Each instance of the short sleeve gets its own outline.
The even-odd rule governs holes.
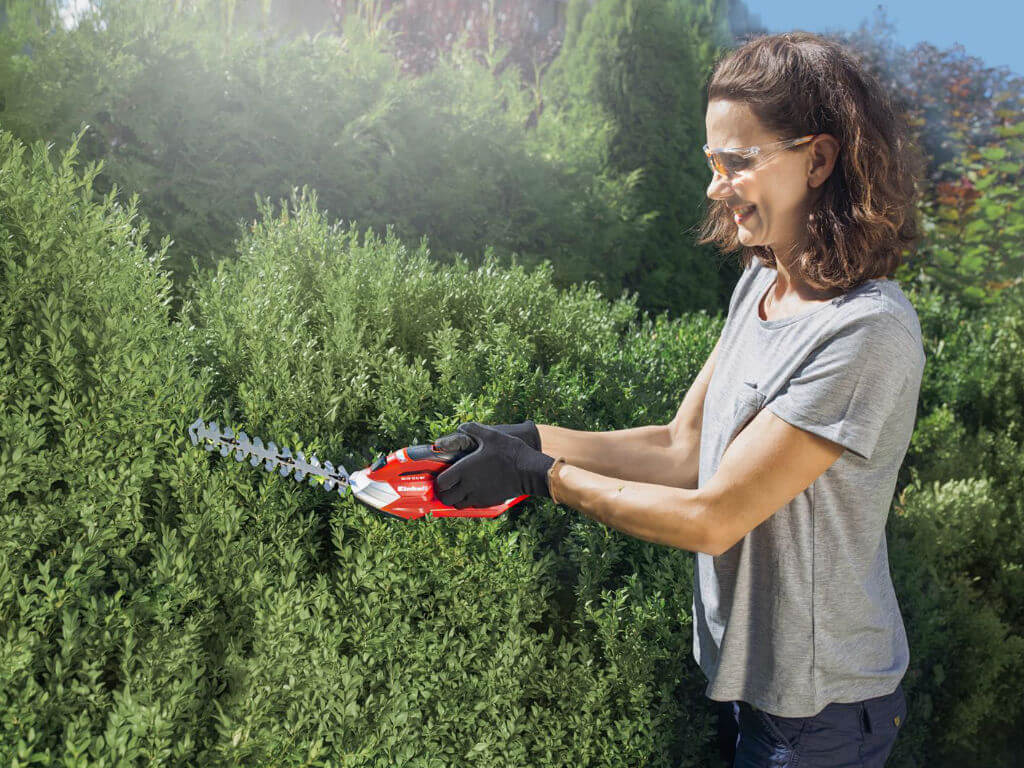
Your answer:
[[[878,441],[882,427],[892,412],[918,360],[909,335],[892,316],[876,315],[851,323],[829,337],[813,350],[775,397],[763,406],[792,425],[834,441],[868,461]]]

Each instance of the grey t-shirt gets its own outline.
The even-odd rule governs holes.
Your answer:
[[[764,407],[788,423],[844,445],[841,457],[809,486],[721,556],[696,553],[693,608],[695,658],[709,680],[706,696],[719,701],[741,700],[783,717],[811,717],[833,702],[852,702],[893,693],[908,667],[909,652],[905,630],[890,576],[885,528],[898,474],[912,434],[925,358],[917,312],[894,280],[877,279],[790,317],[767,321],[760,318],[757,305],[778,274],[755,258],[737,282],[721,336],[719,352],[705,399],[700,446],[699,486],[712,478],[730,441]]]

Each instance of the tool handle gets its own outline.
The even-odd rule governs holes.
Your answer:
[[[368,469],[372,472],[376,472],[386,465],[389,458],[403,453],[402,461],[414,462],[427,461],[450,466],[473,450],[437,450],[434,444],[419,444],[410,446],[390,454],[381,453]],[[443,471],[443,468],[432,468],[434,472]]]
[[[453,454],[455,457],[453,461],[475,450],[478,444],[477,440],[471,435],[460,432],[456,432],[437,439],[431,446],[432,450],[436,453],[444,455]]]

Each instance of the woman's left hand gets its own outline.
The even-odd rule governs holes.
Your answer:
[[[435,491],[439,500],[446,505],[460,509],[468,507],[480,508],[496,505],[522,494],[551,497],[546,474],[554,462],[554,458],[534,449],[521,440],[491,427],[474,422],[460,424],[456,433],[440,438],[433,443],[439,450],[464,449],[467,435],[476,443],[476,449],[436,476]]]

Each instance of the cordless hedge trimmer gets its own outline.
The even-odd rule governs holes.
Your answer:
[[[233,451],[235,460],[242,463],[247,457],[254,468],[262,462],[266,472],[278,471],[280,475],[301,482],[307,478],[310,485],[321,485],[324,490],[344,496],[349,488],[357,500],[367,506],[392,517],[409,520],[429,514],[438,517],[495,517],[528,497],[523,495],[511,498],[498,505],[482,508],[456,508],[445,505],[435,496],[434,481],[436,476],[473,450],[443,451],[435,449],[434,444],[413,445],[379,456],[371,465],[350,475],[341,464],[336,467],[328,461],[321,464],[315,456],[306,459],[301,450],[294,455],[287,447],[279,449],[273,441],[265,446],[260,437],[249,438],[244,431],[236,434],[230,427],[221,431],[217,422],[207,425],[198,418],[188,429],[192,445],[198,445],[202,441],[204,449],[211,452],[219,447],[222,457]]]

